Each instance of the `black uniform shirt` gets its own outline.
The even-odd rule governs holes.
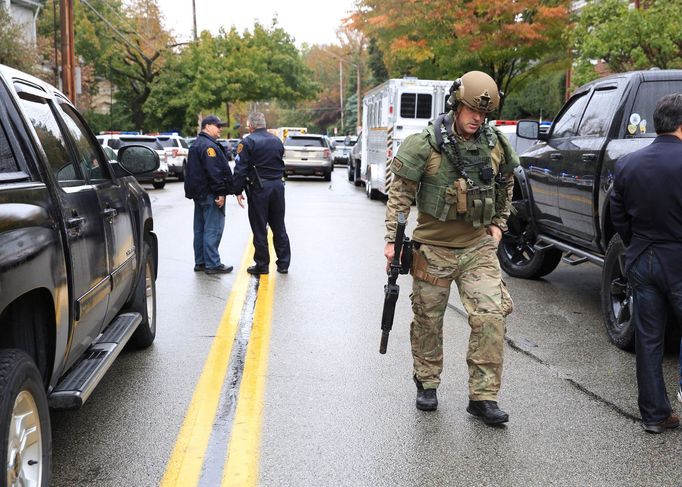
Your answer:
[[[284,162],[283,160],[284,148],[282,141],[276,136],[271,134],[264,128],[256,130],[242,140],[237,149],[236,163],[234,177],[234,185],[235,193],[239,194],[244,188],[250,167],[254,166],[262,180],[270,180],[281,179],[284,174]]]
[[[674,136],[665,134],[657,137],[649,146],[622,157],[616,165],[614,186],[610,198],[611,204],[610,209],[614,226],[626,245],[626,268],[630,267],[639,255],[651,247],[662,265],[664,274],[670,286],[682,281],[682,190],[682,141]]]
[[[232,173],[225,152],[216,140],[204,132],[201,132],[189,150],[187,166],[186,166],[184,187],[186,197],[192,199],[202,199],[209,195],[216,196],[230,194],[232,190]]]

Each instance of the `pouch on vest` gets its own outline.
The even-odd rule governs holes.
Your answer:
[[[459,177],[455,182],[457,193],[457,214],[467,214],[467,183],[465,179]]]
[[[494,191],[492,187],[477,187],[469,188],[467,195],[467,207],[468,205],[467,218],[471,221],[474,228],[478,228],[490,224],[494,213]]]

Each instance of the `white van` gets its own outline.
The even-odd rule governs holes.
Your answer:
[[[415,78],[391,79],[372,89],[363,97],[363,104],[361,146],[361,165],[359,173],[361,181],[365,184],[367,196],[371,199],[377,199],[388,192],[392,178],[390,164],[400,145],[407,136],[421,131],[433,119],[445,110],[445,104],[453,81],[447,80],[422,80]]]

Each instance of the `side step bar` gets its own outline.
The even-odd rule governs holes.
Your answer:
[[[544,235],[538,235],[537,242],[534,247],[538,251],[546,250],[551,248],[555,248],[567,253],[567,254],[562,260],[570,265],[577,265],[588,261],[597,265],[603,266],[604,262],[603,258],[583,250],[577,248]]]
[[[55,409],[73,409],[81,407],[91,394],[96,386],[104,376],[143,319],[139,313],[125,313],[118,316],[104,331],[83,355],[83,359],[75,364],[56,386],[48,396],[49,406]]]

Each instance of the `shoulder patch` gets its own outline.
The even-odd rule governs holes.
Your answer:
[[[207,150],[207,155],[210,157],[216,157],[216,152],[214,148],[210,147]]]
[[[393,168],[395,171],[399,171],[402,169],[403,165],[403,164],[399,159],[395,158],[394,158],[391,164]]]
[[[237,147],[237,154],[238,154],[242,151],[243,147],[243,144],[241,143],[239,143]]]

